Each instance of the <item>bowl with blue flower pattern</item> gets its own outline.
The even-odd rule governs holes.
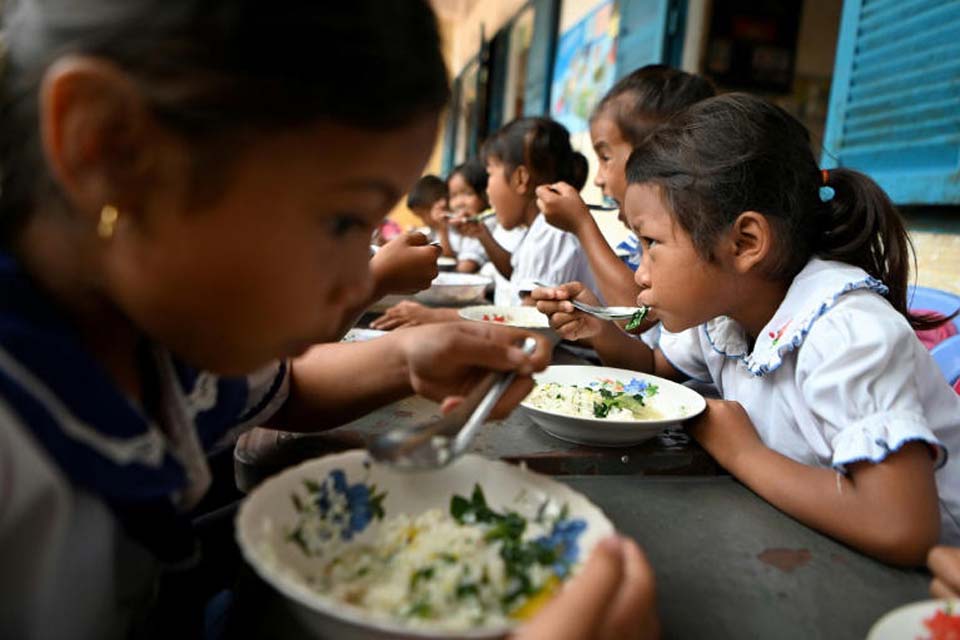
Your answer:
[[[269,479],[248,496],[237,515],[237,537],[247,563],[280,594],[303,626],[321,638],[353,639],[448,638],[503,638],[521,621],[533,614],[579,567],[594,545],[614,529],[600,509],[568,486],[514,465],[469,454],[443,469],[426,472],[399,471],[372,462],[365,451],[352,451],[309,461]]]
[[[555,365],[534,376],[536,386],[521,404],[522,409],[535,424],[550,435],[569,442],[594,446],[622,447],[636,445],[656,436],[666,429],[701,413],[707,407],[703,396],[688,387],[653,375],[607,367],[568,365]]]

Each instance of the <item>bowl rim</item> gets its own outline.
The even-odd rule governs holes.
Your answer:
[[[618,426],[666,426],[696,417],[706,409],[706,400],[700,393],[679,383],[651,374],[619,368],[591,365],[571,365],[550,365],[544,371],[533,374],[535,381],[546,375],[552,370],[577,368],[597,371],[591,377],[602,377],[601,371],[634,378],[640,377],[648,381],[654,381],[659,385],[664,384],[668,387],[677,389],[681,394],[689,395],[691,402],[695,403],[695,409],[688,406],[690,410],[688,414],[681,417],[654,419],[618,419],[612,420],[605,418],[578,416],[537,407],[527,402],[526,397],[519,405],[529,411],[545,415],[585,422],[595,425]]]
[[[313,591],[297,580],[280,566],[265,566],[255,550],[257,544],[251,538],[252,526],[242,526],[249,518],[248,514],[258,495],[267,491],[268,484],[281,481],[288,476],[295,476],[320,463],[330,467],[351,462],[357,457],[364,458],[368,455],[366,449],[354,449],[340,453],[316,457],[288,468],[264,480],[243,499],[234,519],[235,537],[243,558],[259,577],[284,596],[309,610],[329,616],[339,624],[346,624],[364,631],[373,631],[426,640],[449,640],[454,637],[475,640],[493,640],[504,637],[520,626],[508,624],[460,631],[415,628],[386,620],[375,619],[371,613],[362,608]],[[548,485],[558,485],[575,496],[579,496],[595,509],[612,534],[616,529],[609,517],[602,509],[586,496],[572,487],[549,476],[529,470],[525,465],[517,465],[472,453],[465,453],[462,458],[472,458],[494,466],[505,466],[523,474],[527,474]]]
[[[551,329],[547,316],[535,308],[521,305],[512,306],[500,305],[469,305],[458,310],[459,316],[463,319],[478,322],[484,322],[504,326],[526,329]],[[468,317],[467,312],[487,313],[510,312],[518,309],[529,310],[529,312],[538,314],[544,318],[544,324],[529,324],[503,323]]]
[[[440,272],[431,283],[430,288],[437,287],[464,287],[487,286],[493,282],[492,278],[481,274],[452,272]],[[458,279],[463,280],[460,282],[440,282],[447,279]]]

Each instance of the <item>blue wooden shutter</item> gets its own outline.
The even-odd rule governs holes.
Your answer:
[[[537,116],[549,113],[549,89],[552,79],[552,70],[557,38],[557,33],[559,22],[559,0],[533,0],[534,12],[534,27],[527,65],[524,104],[524,116]]]
[[[897,204],[960,204],[960,0],[845,0],[829,107],[822,162],[824,167],[846,166],[865,172],[877,181]]]
[[[451,97],[448,105],[442,163],[442,168],[445,176],[451,171],[455,165],[455,155],[456,151],[458,112],[461,80],[458,78],[453,81],[451,88]]]
[[[664,63],[679,67],[685,27],[686,0],[619,0],[621,26],[617,48],[616,79],[621,78],[637,68],[650,64]]]
[[[510,45],[510,35],[513,22],[511,21],[500,30],[493,39],[490,45],[491,53],[490,70],[488,78],[488,94],[489,98],[488,115],[488,134],[497,131],[503,124],[504,99],[506,91],[506,84],[508,68]]]

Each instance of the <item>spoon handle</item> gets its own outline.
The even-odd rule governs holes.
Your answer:
[[[455,456],[464,452],[474,438],[476,432],[489,416],[496,404],[512,383],[516,377],[514,372],[490,374],[481,384],[486,383],[492,378],[492,384],[484,394],[482,398],[470,415],[468,419],[455,438],[452,449]],[[528,336],[521,347],[524,353],[530,355],[536,348],[536,340]]]

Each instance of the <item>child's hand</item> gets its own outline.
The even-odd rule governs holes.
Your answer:
[[[608,321],[602,320],[576,310],[568,300],[576,299],[589,304],[598,305],[599,301],[591,291],[578,282],[573,282],[550,288],[540,286],[531,292],[530,297],[540,312],[548,316],[551,327],[563,338],[569,340],[581,340],[591,338],[601,333]]]
[[[938,598],[950,598],[955,599],[960,597],[960,548],[947,546],[937,546],[930,551],[927,558],[927,564],[933,576],[929,589],[932,596]]]
[[[726,469],[733,467],[733,460],[739,455],[748,455],[758,447],[765,446],[759,437],[750,417],[739,402],[716,399],[706,399],[707,407],[705,411],[686,424],[686,429],[717,462]]]
[[[542,185],[536,189],[537,205],[548,223],[559,229],[577,234],[582,225],[592,220],[588,209],[575,188],[563,182],[550,185]]]
[[[400,339],[411,386],[415,392],[430,399],[443,402],[443,410],[448,411],[458,404],[490,370],[516,371],[517,377],[501,398],[491,415],[491,420],[505,417],[533,388],[532,373],[543,370],[549,363],[552,352],[552,343],[544,336],[519,329],[474,322],[450,322],[406,329],[393,334]],[[528,335],[537,340],[537,348],[532,355],[525,355],[519,346]]]
[[[659,624],[655,604],[654,574],[644,555],[634,541],[626,538],[611,537],[600,542],[592,553],[583,569],[563,587],[560,593],[512,636],[512,640],[652,640],[659,637]]]
[[[435,310],[428,308],[417,302],[404,300],[390,308],[381,316],[370,323],[370,328],[387,331],[400,328],[428,324],[435,321],[434,314]]]
[[[428,244],[428,238],[420,233],[413,232],[402,235],[385,244],[370,260],[370,266],[378,297],[389,294],[410,294],[428,288],[431,282],[438,274],[437,260],[442,252],[439,247]]]

